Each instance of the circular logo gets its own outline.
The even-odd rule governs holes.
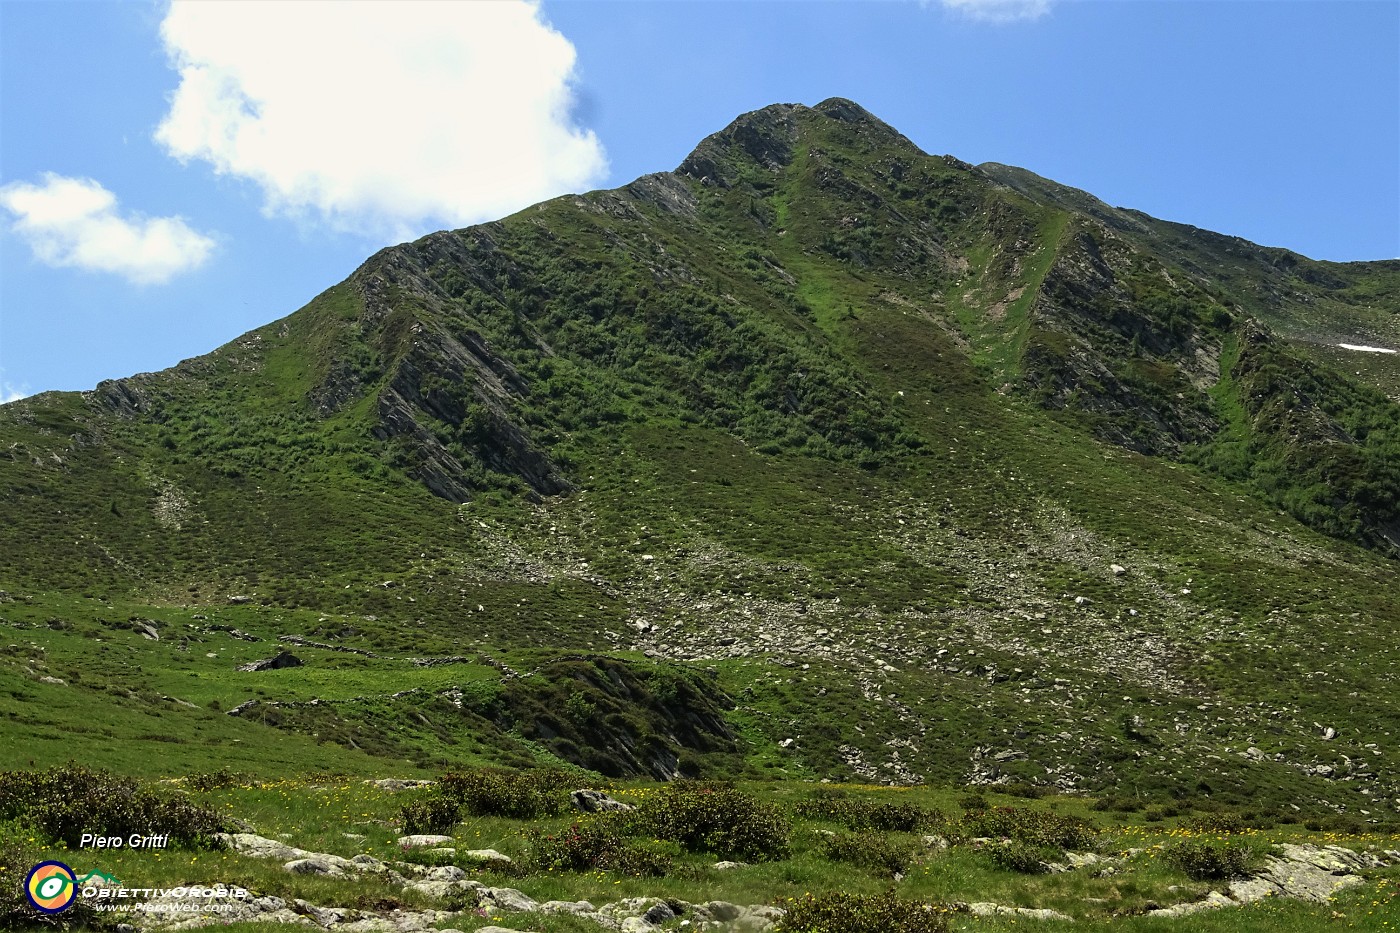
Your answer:
[[[37,864],[29,873],[25,882],[25,891],[30,904],[41,912],[51,914],[61,912],[71,905],[77,894],[76,879],[74,873],[66,864],[55,861],[48,861]]]

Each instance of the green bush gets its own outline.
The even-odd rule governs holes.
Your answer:
[[[460,807],[456,802],[438,793],[430,793],[424,797],[401,806],[400,817],[403,829],[406,834],[443,834],[458,822],[460,817]]]
[[[1042,874],[1048,871],[1047,861],[1055,857],[1055,853],[1043,848],[1012,839],[1004,844],[992,845],[983,850],[994,867],[1024,874]]]
[[[974,791],[961,795],[958,799],[957,803],[964,811],[981,810],[990,808],[991,804],[982,792],[978,791]]]
[[[1213,839],[1209,838],[1192,838],[1166,845],[1162,851],[1162,858],[1169,865],[1183,872],[1193,879],[1198,881],[1221,880],[1240,877],[1246,874],[1259,855],[1254,845],[1242,838]]]
[[[440,779],[435,792],[473,816],[498,816],[520,819],[534,819],[561,815],[569,809],[568,789],[577,779],[562,771],[544,770],[516,772],[491,769],[480,769],[459,773],[448,773]]]
[[[747,861],[761,861],[786,857],[789,827],[776,807],[763,804],[750,795],[727,786],[676,782],[645,803],[634,815],[636,830],[656,838],[677,842],[688,851],[704,851]]]
[[[1182,824],[1184,828],[1197,833],[1226,834],[1242,832],[1246,827],[1243,819],[1236,814],[1222,812],[1206,814],[1186,821]]]
[[[828,859],[855,865],[889,876],[904,873],[916,858],[917,850],[911,843],[895,840],[884,834],[872,833],[842,834],[824,839],[821,845],[821,853]]]
[[[226,768],[222,768],[216,771],[192,774],[187,778],[186,782],[191,789],[203,792],[236,786],[250,779],[240,772],[233,772]]]
[[[662,876],[671,868],[671,855],[659,844],[648,845],[627,838],[628,817],[616,815],[604,815],[574,823],[565,830],[553,833],[535,832],[525,861],[529,867],[541,871],[585,871],[602,870],[637,876]]]
[[[950,827],[950,831],[963,838],[987,837],[1012,839],[1035,847],[1060,850],[1084,850],[1094,846],[1097,831],[1088,821],[1081,818],[1034,810],[1006,807],[999,807],[966,814]]]
[[[805,896],[782,904],[787,912],[774,929],[774,933],[947,933],[949,908],[931,903],[900,899],[892,890],[881,894],[867,895],[832,893]]]
[[[120,836],[135,834],[168,834],[171,840],[180,844],[210,846],[212,834],[228,829],[224,815],[194,804],[182,795],[163,794],[102,770],[92,770],[72,763],[39,771],[0,772],[0,821],[23,820],[45,835],[76,849],[84,833]]]
[[[915,832],[930,828],[942,821],[942,815],[936,811],[910,804],[877,803],[851,798],[839,793],[821,795],[799,803],[793,809],[798,817],[835,822],[854,830],[869,830],[891,832]]]

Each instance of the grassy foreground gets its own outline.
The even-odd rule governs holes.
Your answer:
[[[1108,804],[1081,797],[1020,798],[988,791],[924,786],[904,788],[783,782],[713,785],[600,782],[565,772],[474,772],[427,789],[391,790],[358,778],[316,777],[264,781],[228,772],[188,776],[115,793],[71,770],[0,774],[0,864],[0,918],[31,863],[56,858],[82,874],[98,870],[131,888],[221,883],[311,904],[375,910],[469,909],[439,927],[471,931],[488,925],[544,933],[583,933],[600,927],[578,917],[470,909],[367,875],[339,878],[288,873],[279,859],[254,859],[209,843],[204,820],[241,821],[258,834],[311,852],[460,867],[485,885],[516,888],[540,902],[589,900],[595,906],[633,897],[791,906],[815,895],[894,893],[898,898],[940,905],[933,930],[1021,930],[1062,929],[1067,922],[1016,916],[978,917],[966,910],[970,902],[1055,910],[1074,919],[1074,929],[1247,931],[1384,930],[1400,928],[1400,867],[1365,872],[1362,883],[1321,904],[1279,899],[1174,918],[1142,916],[1150,909],[1199,899],[1257,865],[1273,843],[1309,843],[1376,852],[1400,847],[1400,833],[1390,824],[1368,833],[1326,832],[1266,820],[1254,827],[1202,800],[1183,802],[1170,816],[1108,811]],[[180,809],[149,818],[154,828],[192,833],[162,850],[76,848],[60,839],[77,825],[39,804],[16,814],[24,788],[43,775],[59,775],[80,790],[64,806],[124,831],[160,800]],[[582,815],[567,807],[567,787],[597,787],[639,809],[623,816]],[[404,831],[450,833],[454,854],[404,848]],[[1066,851],[1095,854],[1088,865],[1051,874],[1044,863],[1065,860]],[[465,852],[491,848],[514,861],[497,869]],[[302,928],[293,925],[257,923],[220,926],[240,933]],[[106,913],[89,918],[110,928],[120,917]],[[852,928],[819,926],[811,933],[839,933]],[[1224,853],[1224,860],[1202,859],[1201,852]],[[685,928],[675,919],[658,929]]]

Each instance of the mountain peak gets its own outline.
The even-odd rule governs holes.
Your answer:
[[[811,109],[823,115],[839,121],[851,123],[872,123],[882,126],[887,126],[867,110],[852,100],[841,97],[831,97],[817,104]]]
[[[722,130],[705,138],[679,166],[676,173],[708,181],[721,187],[732,187],[743,174],[745,165],[768,170],[780,169],[791,161],[798,139],[807,133],[820,133],[821,118],[843,124],[842,133],[853,139],[859,134],[875,133],[900,140],[912,147],[913,143],[858,104],[846,98],[831,97],[811,107],[802,104],[778,103],[740,115]]]

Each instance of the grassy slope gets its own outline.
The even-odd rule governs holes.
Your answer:
[[[751,769],[774,776],[898,779],[900,766],[943,780],[967,779],[980,751],[1013,753],[1000,770],[1019,780],[1075,775],[1081,787],[1119,787],[1154,796],[1206,782],[1242,798],[1371,808],[1359,786],[1392,796],[1393,771],[1374,761],[1380,780],[1337,783],[1298,770],[1388,756],[1399,723],[1392,661],[1396,565],[1303,528],[1222,477],[1093,442],[1075,419],[1050,419],[1028,399],[996,391],[1019,375],[1035,297],[1070,223],[1064,208],[985,188],[957,165],[923,157],[877,127],[859,130],[807,113],[791,158],[776,172],[735,154],[731,188],[695,185],[695,217],[678,219],[646,199],[559,199],[491,227],[492,247],[471,254],[502,288],[473,284],[434,251],[468,239],[452,233],[371,260],[356,282],[407,257],[436,289],[401,285],[394,318],[370,326],[350,284],[202,360],[145,381],[148,416],[112,418],[75,396],[47,396],[5,408],[0,446],[24,445],[5,465],[4,590],[32,601],[0,605],[17,646],[3,658],[11,765],[65,757],[53,732],[86,716],[138,745],[71,737],[84,753],[140,772],[158,766],[142,752],[162,730],[210,736],[208,756],[182,744],[181,769],[199,770],[236,743],[279,748],[282,760],[249,753],[249,768],[378,772],[381,767],[552,755],[526,736],[480,736],[478,721],[388,694],[413,687],[475,689],[499,676],[477,652],[526,666],[536,648],[617,654],[646,669],[642,649],[712,667],[736,710]],[[504,476],[486,476],[472,503],[454,507],[406,479],[402,449],[373,439],[374,393],[391,378],[415,319],[478,331],[536,387],[513,405],[581,487],[573,496],[532,506]],[[280,731],[213,713],[258,696],[279,699],[371,697],[334,716],[297,714]],[[230,671],[288,634],[375,652],[383,660],[295,647],[308,667],[253,676]],[[315,395],[333,373],[351,373],[360,393],[328,418],[317,413]],[[134,615],[163,623],[158,645],[124,629],[92,639]],[[264,639],[256,645],[184,626],[226,623]],[[467,654],[473,662],[418,670],[403,658]],[[356,722],[381,736],[376,759],[355,752]],[[51,718],[39,729],[21,724],[40,700]],[[1252,745],[1287,762],[1250,762],[1239,754]],[[63,677],[69,685],[36,684],[27,670]],[[204,711],[150,699],[161,694],[190,701]],[[886,740],[911,738],[896,762]],[[225,606],[229,594],[254,597],[250,607]],[[113,689],[150,695],[113,704]]]
[[[1061,874],[1023,875],[996,867],[975,845],[960,844],[944,851],[924,849],[917,833],[880,833],[888,844],[910,847],[916,855],[898,880],[878,869],[834,861],[822,853],[823,832],[846,832],[841,824],[812,816],[793,818],[790,855],[725,871],[714,868],[715,854],[676,852],[676,866],[666,878],[635,877],[608,871],[479,875],[484,883],[517,888],[539,901],[587,899],[596,906],[627,897],[674,897],[694,903],[720,899],[741,904],[780,903],[814,892],[878,893],[893,888],[901,897],[946,903],[986,901],[1013,906],[1051,908],[1074,917],[1076,929],[1127,931],[1177,929],[1247,933],[1255,931],[1382,930],[1397,922],[1396,868],[1369,872],[1365,883],[1325,905],[1283,900],[1169,920],[1135,916],[1151,906],[1196,900],[1223,883],[1194,880],[1164,862],[1161,848],[1202,831],[1190,829],[1190,805],[1180,805],[1181,816],[1092,809],[1084,798],[1051,797],[1030,801],[991,792],[983,805],[1021,808],[1090,820],[1096,831],[1095,850],[1111,858],[1138,849],[1104,877],[1091,868]],[[189,793],[193,800],[250,822],[260,833],[312,851],[393,860],[404,857],[397,843],[399,807],[414,794],[389,792],[360,782],[294,779],[260,782],[235,777],[232,785]],[[217,880],[263,893],[325,905],[433,906],[433,900],[364,878],[334,879],[286,873],[276,861],[178,847],[162,851],[73,852],[47,845],[39,854],[66,860],[81,872],[97,867],[131,887],[166,887]],[[933,787],[898,789],[763,782],[745,788],[791,814],[799,803],[835,793],[847,800],[926,807],[956,820],[974,803],[952,789]],[[534,833],[563,831],[577,816],[522,820],[487,816],[467,818],[450,830],[460,848],[491,848],[521,860]],[[1345,845],[1354,849],[1394,848],[1398,837],[1339,827],[1320,829],[1289,824],[1237,834],[1203,833],[1209,838],[1243,840],[1260,849],[1273,842]],[[463,915],[443,924],[467,931],[489,924],[554,933],[596,930],[596,926],[556,915],[496,913],[490,917]],[[950,916],[952,930],[1060,929],[1062,925],[1023,918],[978,918],[958,912]],[[640,804],[659,792],[655,785],[632,783],[603,785],[619,799]],[[267,924],[234,928],[258,933],[285,928]]]

